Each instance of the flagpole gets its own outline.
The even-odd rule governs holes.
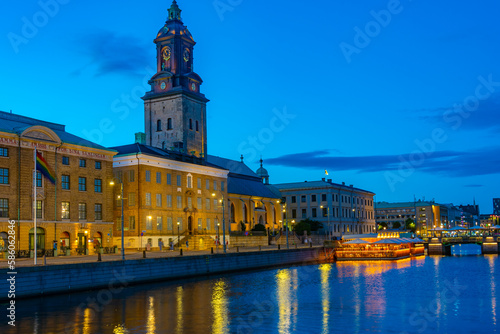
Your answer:
[[[34,264],[36,267],[37,263],[37,227],[36,196],[36,159],[37,149],[35,146],[34,155],[34,160],[33,181],[33,206],[34,212],[33,210],[34,216]]]

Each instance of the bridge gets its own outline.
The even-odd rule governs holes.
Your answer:
[[[481,254],[500,254],[500,237],[486,236],[484,237],[464,236],[462,237],[436,237],[428,238],[426,243],[426,247],[428,251],[428,255],[451,255],[451,246],[459,244],[472,244],[481,245]]]

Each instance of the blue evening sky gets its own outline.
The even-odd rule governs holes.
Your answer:
[[[178,0],[183,20],[198,43],[195,49],[195,71],[205,80],[201,90],[211,101],[208,106],[209,153],[234,159],[243,154],[250,167],[257,169],[261,154],[274,183],[322,179],[326,168],[331,179],[376,192],[376,201],[410,201],[415,196],[444,203],[470,204],[475,196],[482,213],[492,213],[492,197],[500,197],[500,125],[498,114],[500,99],[500,26],[498,22],[500,3],[495,0],[472,1],[386,0],[359,1],[337,0],[298,1],[230,0]],[[114,146],[133,142],[135,132],[144,131],[142,97],[156,64],[153,40],[165,21],[171,0],[130,1],[26,0],[6,3],[0,16],[1,88],[0,109],[67,125],[67,130],[105,146]]]

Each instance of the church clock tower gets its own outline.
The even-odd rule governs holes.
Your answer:
[[[193,70],[193,51],[196,43],[181,19],[181,11],[177,4],[176,0],[174,0],[169,10],[166,24],[162,27],[154,41],[157,47],[157,72],[149,82],[151,89],[143,98],[145,106],[145,122],[146,144],[166,150],[172,150],[199,157],[206,158],[207,148],[206,104],[209,100],[200,92],[200,87],[203,81]]]

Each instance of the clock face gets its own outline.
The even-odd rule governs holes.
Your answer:
[[[191,89],[194,91],[196,91],[196,84],[194,83],[191,84]]]
[[[162,82],[160,86],[163,91],[166,87],[166,83],[164,82]]]
[[[190,54],[188,49],[186,48],[184,52],[183,57],[185,62],[188,62],[190,58]]]
[[[162,52],[163,59],[166,61],[170,60],[171,56],[171,51],[170,46],[169,48],[168,46],[164,48]]]

